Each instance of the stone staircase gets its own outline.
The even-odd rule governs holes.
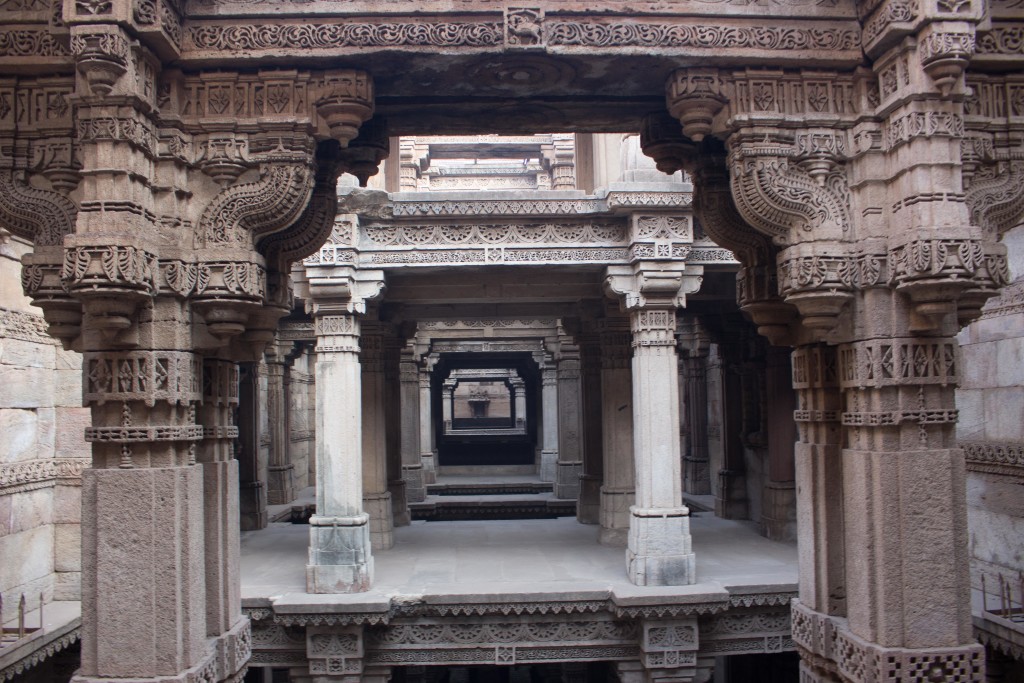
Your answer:
[[[553,485],[549,482],[542,482],[535,477],[523,476],[495,475],[489,476],[441,475],[436,483],[427,486],[426,501],[408,504],[413,520],[431,521],[482,520],[545,519],[576,515],[576,501],[556,499],[553,494]]]

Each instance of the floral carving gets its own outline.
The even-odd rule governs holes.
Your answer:
[[[194,48],[202,50],[258,50],[284,48],[324,49],[350,47],[417,46],[450,47],[481,47],[501,45],[504,39],[503,25],[497,22],[461,23],[450,22],[385,24],[348,22],[336,24],[283,24],[221,26],[217,25],[201,25],[190,28],[188,32],[189,41]]]
[[[783,50],[820,49],[829,50],[859,50],[860,42],[859,31],[838,29],[809,29],[778,27],[741,28],[687,23],[592,23],[563,21],[549,23],[547,41],[549,45],[601,47],[630,47],[643,46],[660,47],[737,48]]]

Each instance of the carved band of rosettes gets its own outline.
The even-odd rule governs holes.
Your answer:
[[[840,386],[844,388],[857,388],[930,384],[944,386],[954,386],[958,380],[958,346],[954,341],[940,342],[912,339],[895,339],[882,341],[859,342],[842,346],[839,350]]]
[[[200,362],[197,356],[188,352],[166,351],[135,351],[131,352],[96,353],[88,352],[83,356],[83,400],[85,404],[102,404],[108,401],[140,401],[151,407],[158,401],[181,405],[186,405],[200,400]]]
[[[1024,476],[1024,445],[1014,442],[960,442],[960,446],[964,451],[968,470],[1010,475],[1019,477]]]

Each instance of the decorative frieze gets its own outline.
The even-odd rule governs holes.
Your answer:
[[[322,50],[345,48],[408,47],[448,48],[457,47],[489,47],[503,45],[505,35],[501,22],[411,22],[389,23],[382,21],[346,21],[335,23],[289,23],[232,25],[228,24],[195,24],[188,29],[186,46],[194,50],[213,51],[260,51],[285,49]]]
[[[840,386],[844,388],[856,388],[932,384],[943,386],[955,386],[958,379],[959,346],[953,341],[932,341],[912,339],[887,339],[853,343],[842,346],[839,350]]]
[[[67,57],[71,54],[67,47],[55,38],[48,29],[14,27],[10,25],[3,30],[0,30],[0,57]]]
[[[721,24],[687,22],[623,22],[580,19],[551,21],[546,24],[548,46],[575,46],[609,48],[646,47],[671,48],[781,50],[825,50],[842,51],[859,50],[860,44],[859,30],[848,28],[798,28],[778,25],[744,26],[725,26]]]
[[[545,223],[476,224],[462,225],[458,224],[367,226],[361,229],[369,243],[362,246],[364,250],[377,246],[383,247],[400,246],[418,247],[440,245],[538,244],[587,244],[616,245],[625,244],[627,238],[624,226],[614,222],[562,223]]]
[[[198,357],[188,352],[164,351],[134,351],[130,352],[87,352],[83,358],[83,400],[85,404],[113,401],[142,401],[151,407],[158,400],[183,406],[200,400],[200,370]]]
[[[1019,477],[1024,476],[1024,443],[1016,442],[960,442],[959,446],[963,449],[968,470],[972,471]]]

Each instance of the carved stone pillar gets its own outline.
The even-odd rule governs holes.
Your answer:
[[[423,481],[424,487],[436,483],[436,466],[435,425],[432,412],[431,373],[425,359],[418,368],[419,390],[419,455],[423,471]]]
[[[442,429],[446,431],[451,430],[453,425],[454,405],[454,393],[456,386],[455,380],[449,379],[443,383],[441,395],[442,403]]]
[[[359,318],[355,314],[323,307],[315,317],[316,347],[316,513],[310,520],[309,563],[306,570],[307,590],[312,593],[336,593],[364,591],[370,587],[373,571],[370,538],[369,516],[363,510],[362,376],[359,355]]]
[[[527,420],[527,407],[526,386],[524,381],[518,377],[514,377],[509,380],[509,384],[512,394],[512,406],[514,422],[513,427],[521,429],[525,429]]]
[[[545,353],[541,370],[542,378],[541,405],[541,457],[539,467],[539,477],[542,482],[555,482],[558,459],[559,434],[558,415],[558,382],[557,367],[551,354]]]
[[[573,500],[578,499],[580,488],[580,477],[583,467],[582,456],[582,407],[580,361],[579,352],[568,336],[560,337],[559,352],[557,360],[558,434],[558,459],[555,480],[554,493],[556,498]]]
[[[789,541],[796,539],[796,494],[794,449],[797,436],[795,422],[791,419],[796,407],[796,394],[792,387],[792,371],[789,350],[777,347],[768,347],[765,371],[766,393],[767,397],[765,421],[767,428],[767,472],[763,492],[761,528],[764,535],[772,540]]]
[[[288,389],[285,379],[288,362],[288,353],[291,349],[292,344],[273,344],[266,355],[267,377],[267,422],[270,440],[267,488],[267,502],[273,505],[287,504],[295,498],[293,479],[293,465],[289,454],[290,438],[290,415]]]
[[[625,545],[630,522],[629,511],[635,500],[635,477],[633,427],[633,395],[631,371],[631,340],[628,317],[620,316],[602,318],[597,321],[601,348],[601,413],[604,480],[600,492],[600,543],[607,545]]]
[[[402,478],[405,483],[405,495],[408,503],[425,501],[425,492],[420,443],[421,430],[419,370],[411,347],[407,346],[402,351],[400,363],[400,411],[401,464]]]
[[[393,514],[388,486],[387,455],[387,399],[385,361],[385,337],[389,332],[386,325],[372,321],[363,321],[361,337],[362,393],[363,507],[369,516],[371,546],[375,550],[393,547]]]
[[[679,420],[679,404],[675,332],[676,328],[675,311],[668,309],[641,309],[630,312],[634,351],[632,366],[633,383],[634,449],[636,476],[636,502],[632,509],[627,551],[627,564],[630,580],[637,585],[684,585],[695,581],[695,557],[691,548],[688,510],[682,503],[678,424]]]

